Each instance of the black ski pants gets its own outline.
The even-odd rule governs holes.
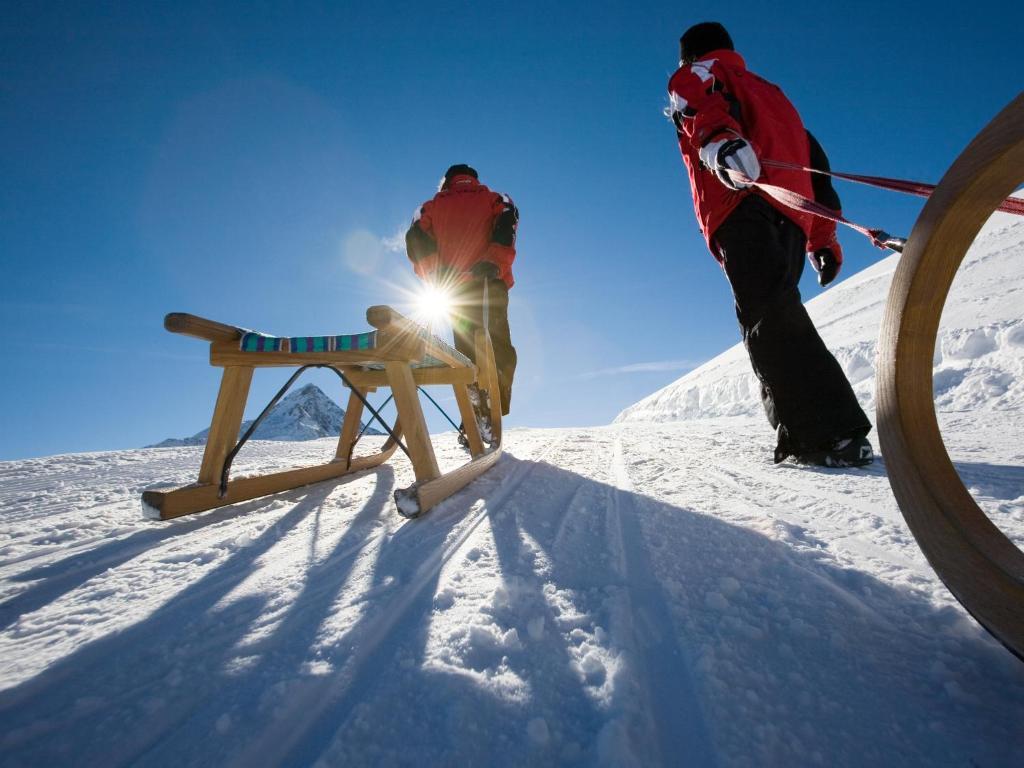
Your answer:
[[[467,281],[456,288],[453,303],[454,307],[453,330],[456,349],[475,361],[474,331],[483,326],[483,292],[486,283],[488,298],[488,329],[493,347],[501,394],[503,416],[509,413],[513,380],[517,361],[517,353],[511,341],[508,314],[509,291],[505,283],[499,279]]]
[[[805,260],[805,235],[797,225],[756,194],[749,194],[714,233],[713,241],[733,291],[736,313],[750,361],[761,385],[762,402],[769,421],[778,434],[777,461],[802,452],[826,448],[836,439],[865,436],[872,428],[839,364],[826,348],[802,304],[798,286]]]

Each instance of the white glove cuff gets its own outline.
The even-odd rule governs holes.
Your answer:
[[[761,176],[761,167],[757,157],[749,143],[737,136],[710,142],[700,149],[699,156],[702,163],[716,174],[725,186],[735,189],[747,188]],[[750,181],[743,180],[729,173],[728,170],[737,171],[745,175]],[[730,144],[724,157],[720,156],[726,144]]]

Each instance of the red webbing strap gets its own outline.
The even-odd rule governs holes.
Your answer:
[[[839,172],[826,171],[781,161],[767,160],[761,160],[762,165],[793,170],[799,170],[828,176],[871,186],[905,193],[927,198],[934,192],[936,185],[913,181]],[[1024,198],[1010,196],[996,210],[1017,215],[1024,215]]]
[[[724,169],[733,177],[757,188],[783,205],[793,209],[840,223],[868,237],[876,247],[902,252],[906,239],[892,236],[880,229],[871,229],[848,220],[839,212],[786,188],[764,183],[754,182],[741,172],[730,169]],[[828,171],[803,166],[789,162],[761,159],[761,165],[819,174],[876,187],[905,193],[927,198],[935,191],[935,185],[905,180]],[[1017,215],[1024,215],[1024,198],[1007,197],[996,210]]]
[[[753,181],[742,172],[731,169],[723,169],[738,180],[757,188],[780,203],[792,209],[807,213],[842,224],[868,237],[876,247],[901,252],[906,242],[905,238],[895,237],[880,229],[870,229],[847,219],[839,212],[784,187]]]

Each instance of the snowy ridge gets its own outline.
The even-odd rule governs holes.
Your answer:
[[[937,408],[949,410],[1020,408],[1024,403],[1024,321],[1020,307],[1024,304],[1024,274],[1019,267],[1024,246],[1024,224],[1019,217],[996,213],[982,230],[960,268],[945,307],[936,348],[934,375]],[[862,405],[869,413],[874,410],[874,385],[878,333],[898,255],[892,255],[806,303],[807,309],[826,343],[846,373]],[[760,413],[759,387],[742,344],[738,344],[683,377],[622,411],[614,422],[652,421],[663,422],[730,416],[754,416]]]

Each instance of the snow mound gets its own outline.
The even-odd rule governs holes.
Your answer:
[[[1024,407],[1024,325],[1021,308],[1024,303],[1024,272],[1019,265],[1024,246],[1024,220],[997,212],[982,229],[959,270],[944,309],[934,359],[934,391],[939,410],[1009,410]],[[878,334],[889,288],[899,256],[894,254],[808,302],[807,308],[825,342],[843,368],[864,408],[870,412],[874,410]],[[759,387],[742,344],[737,344],[719,356],[619,413],[614,422],[667,422],[735,416],[751,416],[761,413]]]

